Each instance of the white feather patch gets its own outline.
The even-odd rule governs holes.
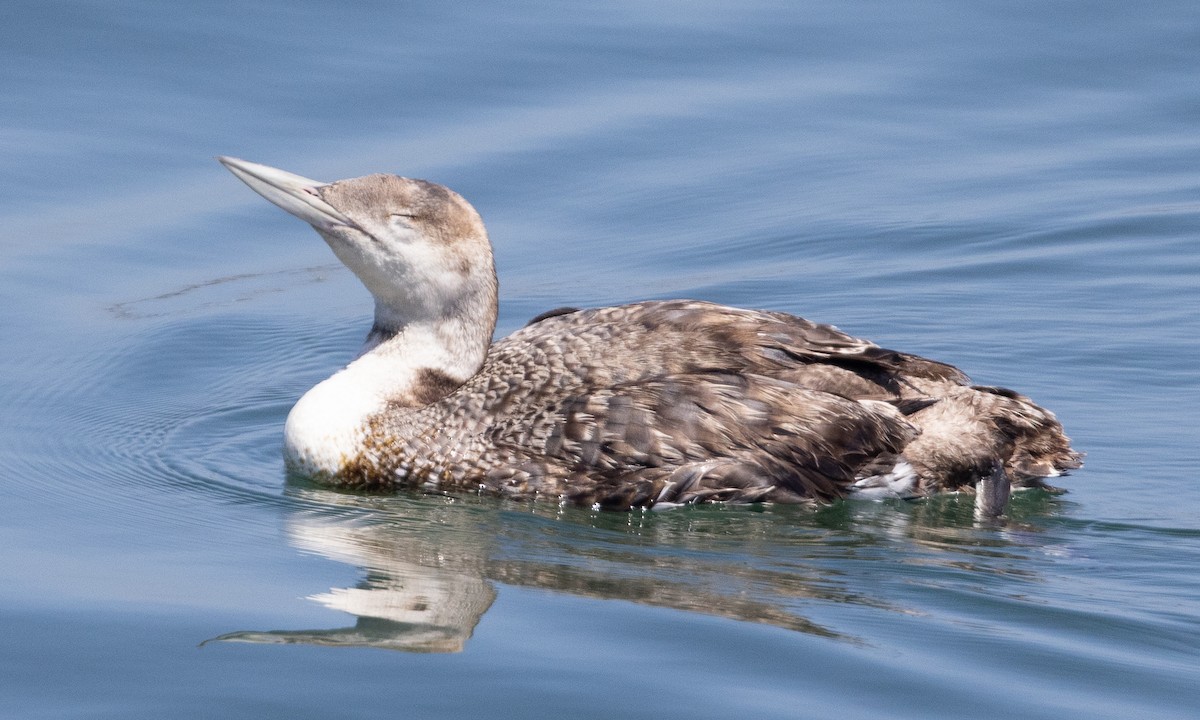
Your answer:
[[[904,498],[913,496],[918,477],[914,468],[906,460],[901,460],[887,473],[860,478],[850,487],[851,497],[869,499]]]

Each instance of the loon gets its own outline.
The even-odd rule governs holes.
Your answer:
[[[449,492],[478,492],[617,510],[709,502],[825,503],[844,496],[915,497],[950,491],[974,493],[976,514],[999,516],[1005,511],[1012,488],[1035,487],[1083,464],[1054,415],[1013,390],[976,385],[952,365],[889,349],[787,313],[736,308],[692,300],[653,301],[596,309],[563,308],[545,313],[505,339],[492,342],[498,312],[498,285],[490,241],[478,212],[453,190],[427,181],[380,174],[326,183],[231,157],[217,158],[228,170],[269,201],[310,224],[374,297],[374,322],[356,359],[302,396],[287,417],[284,456],[289,470],[331,487],[372,491],[412,488]]]

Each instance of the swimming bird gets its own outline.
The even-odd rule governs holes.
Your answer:
[[[692,300],[655,301],[592,309],[563,308],[545,313],[505,339],[492,342],[499,301],[491,243],[478,212],[456,192],[429,181],[379,174],[327,183],[236,158],[219,157],[224,166],[267,200],[310,224],[374,297],[374,323],[354,361],[303,395],[288,415],[285,430],[285,461],[291,470],[328,486],[378,491],[406,487],[455,492],[481,492],[617,510],[705,502],[822,503],[849,495],[913,497],[945,491],[975,492],[977,512],[990,517],[1004,512],[1012,487],[1047,487],[1045,480],[1082,465],[1054,415],[1013,390],[975,385],[954,366],[878,346],[829,326],[781,312],[743,309]]]

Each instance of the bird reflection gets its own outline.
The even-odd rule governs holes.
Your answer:
[[[460,652],[496,596],[496,584],[544,589],[582,597],[619,600],[770,625],[856,644],[857,638],[805,618],[804,609],[819,603],[847,604],[903,612],[870,588],[871,570],[858,577],[846,567],[907,561],[886,556],[900,546],[926,549],[912,563],[937,563],[987,572],[1032,530],[1015,522],[999,530],[974,523],[972,499],[911,505],[845,502],[822,508],[688,508],[665,512],[602,513],[538,503],[524,505],[484,498],[407,494],[384,497],[361,496],[296,485],[287,490],[301,508],[287,518],[287,535],[294,547],[364,569],[364,577],[353,587],[333,588],[308,599],[356,617],[353,626],[333,629],[231,632],[211,640],[372,647],[413,652]]]

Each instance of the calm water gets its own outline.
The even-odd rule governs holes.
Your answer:
[[[16,2],[0,10],[0,398],[0,687],[5,717],[434,717],[1193,718],[1200,706],[1200,484],[1195,482],[1200,416],[1200,7],[1193,3],[790,3],[786,2],[362,3],[348,7],[288,3]],[[351,357],[369,324],[368,297],[311,230],[256,197],[210,159],[228,153],[326,180],[388,170],[450,184],[474,202],[490,226],[502,281],[501,334],[548,307],[684,296],[798,312],[888,345],[958,363],[980,382],[1013,385],[1054,409],[1089,460],[1062,497],[1020,495],[1004,525],[978,526],[966,501],[836,505],[826,508],[701,508],[650,514],[599,514],[470,498],[347,496],[286,480],[278,453],[283,419],[297,396]]]

